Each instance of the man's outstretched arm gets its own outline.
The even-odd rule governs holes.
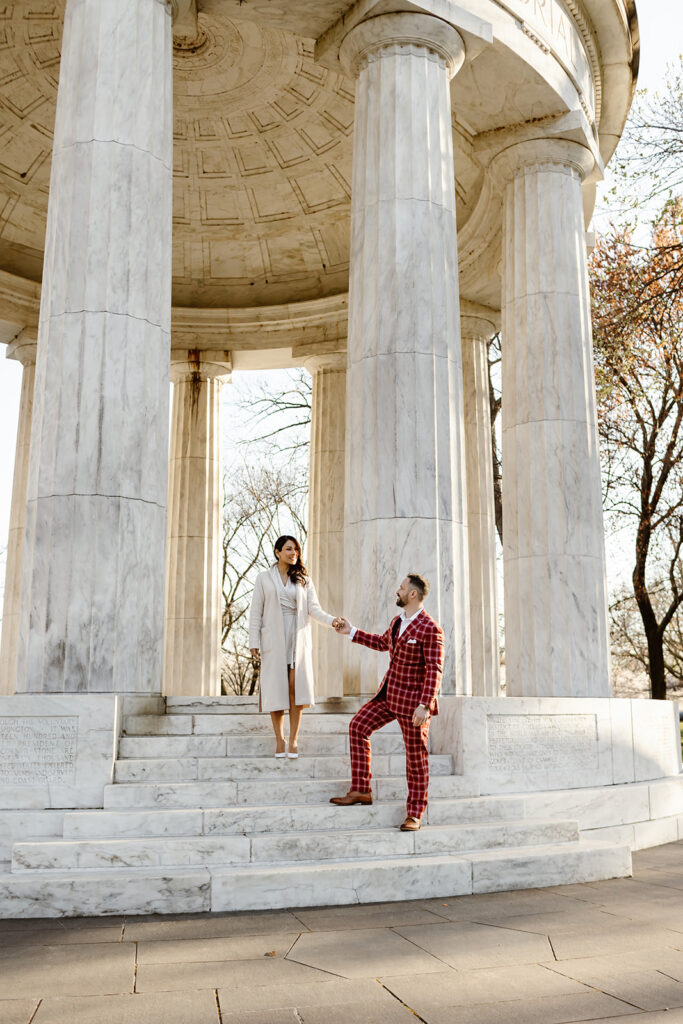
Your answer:
[[[345,635],[349,635],[352,641],[377,651],[388,651],[391,647],[391,633],[393,621],[384,634],[371,634],[359,629],[354,628],[348,620],[343,618],[336,620],[339,624],[334,627],[339,634]]]

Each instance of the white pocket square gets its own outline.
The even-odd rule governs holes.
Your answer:
[[[414,639],[408,639],[407,642],[409,644],[416,644],[418,640]]]

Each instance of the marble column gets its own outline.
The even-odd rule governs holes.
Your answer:
[[[164,695],[220,695],[220,667],[222,608],[221,560],[222,556],[222,471],[220,449],[220,409],[222,385],[232,372],[228,352],[174,352],[171,359],[173,394],[169,479],[167,543],[166,626],[164,672]]]
[[[585,250],[581,182],[594,163],[590,151],[573,141],[546,139],[515,144],[495,157],[493,169],[504,189],[502,441],[507,694],[511,695],[605,697],[610,693],[604,544],[589,297]]]
[[[26,519],[26,502],[36,356],[36,339],[34,331],[25,329],[7,346],[6,357],[20,362],[23,367],[15,457],[6,564],[1,641],[0,646],[0,694],[13,694],[15,690],[24,534]]]
[[[307,542],[307,559],[322,607],[332,614],[342,614],[344,593],[344,488],[346,374],[346,353],[336,353],[310,356],[304,363],[313,378],[310,460],[309,523]],[[314,623],[314,669],[317,693],[324,697],[342,696],[344,692],[342,665],[345,642],[329,629]]]
[[[476,696],[498,697],[500,686],[497,599],[496,534],[493,481],[492,437],[490,413],[488,363],[488,343],[495,330],[494,324],[480,317],[470,315],[461,317],[467,486],[472,694]]]
[[[172,107],[172,14],[165,0],[66,0],[43,273],[28,491],[17,687],[19,691],[159,693],[162,681],[171,291]]]
[[[385,629],[395,611],[395,588],[409,571],[424,573],[432,584],[426,607],[446,630],[445,692],[470,693],[468,574],[463,404],[458,291],[456,220],[449,81],[465,59],[463,43],[455,28],[428,15],[400,13],[378,16],[353,28],[341,43],[340,59],[347,72],[356,76],[347,381],[345,513],[345,614],[356,624],[372,631]],[[354,644],[346,647],[345,692],[373,692],[385,668],[385,659]]]

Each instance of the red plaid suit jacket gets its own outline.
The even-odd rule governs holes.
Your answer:
[[[396,715],[411,716],[419,703],[427,706],[433,715],[438,714],[437,694],[441,683],[444,658],[444,635],[442,629],[423,609],[405,629],[394,645],[392,630],[399,617],[395,617],[384,634],[371,634],[358,629],[352,640],[376,651],[390,651],[390,665],[380,687],[387,683],[386,698],[390,710]]]

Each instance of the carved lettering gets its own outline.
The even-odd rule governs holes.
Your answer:
[[[45,783],[69,783],[74,782],[78,728],[78,717],[26,717],[0,717],[0,785],[37,785]]]
[[[596,715],[489,715],[487,719],[489,759],[489,770],[509,773],[524,772],[570,772],[598,768],[598,740]]]

